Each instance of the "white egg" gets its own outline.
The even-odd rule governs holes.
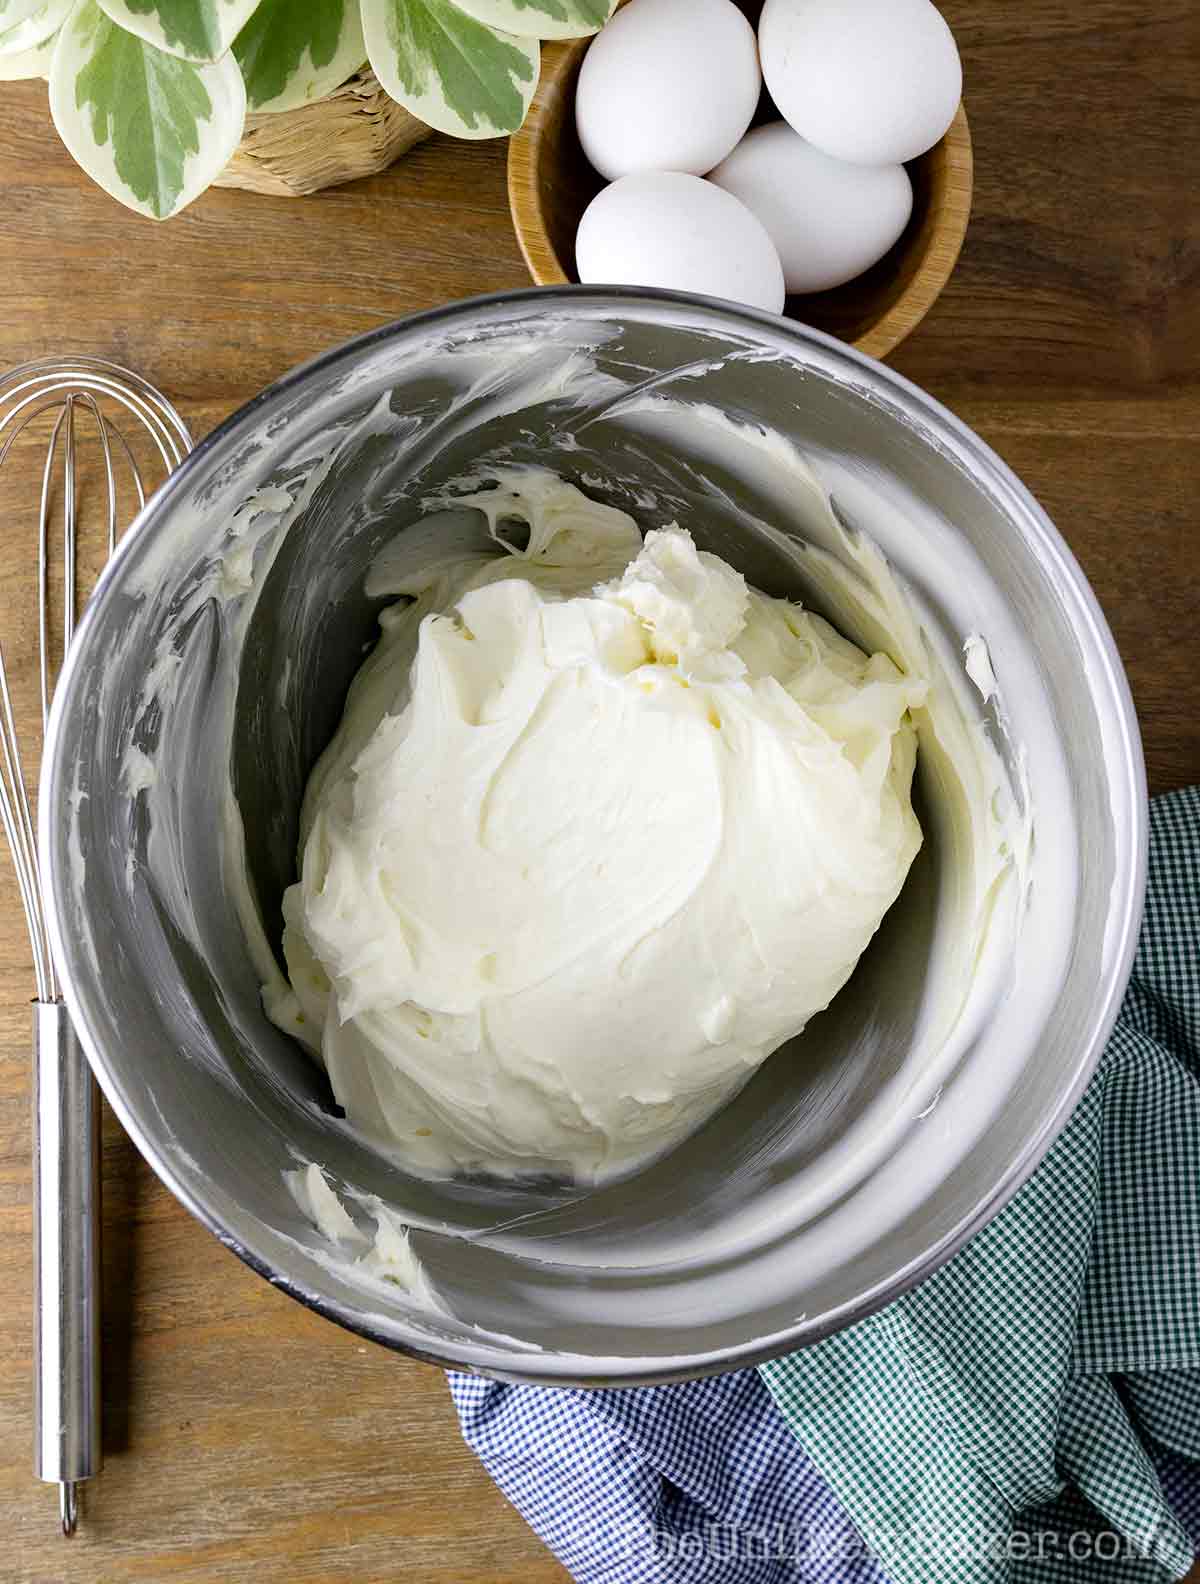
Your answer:
[[[762,84],[754,29],[731,0],[630,0],[591,43],[582,62],[576,93],[576,123],[583,150],[596,171],[611,180],[639,170],[673,170],[703,175],[726,156],[743,136],[756,108]]]
[[[831,158],[797,135],[786,122],[777,122],[751,131],[727,159],[710,174],[709,180],[736,196],[761,221],[779,251],[788,292],[807,293],[834,288],[864,272],[892,247],[909,221],[913,199],[911,181],[903,165],[858,165]]]
[[[577,233],[576,254],[579,279],[584,283],[623,284],[679,289],[728,299],[776,313],[783,308],[785,293],[783,271],[776,248],[760,221],[733,195],[695,175],[673,172],[645,172],[626,175],[601,191],[585,211]]]
[[[834,158],[865,164],[896,164],[915,158],[939,141],[954,118],[962,91],[961,61],[949,26],[929,0],[766,0],[758,32],[763,76],[780,113],[800,135]]]

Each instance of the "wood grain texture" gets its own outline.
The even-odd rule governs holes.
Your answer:
[[[961,105],[951,128],[932,150],[908,166],[913,188],[913,212],[902,236],[883,258],[863,275],[833,290],[789,298],[784,310],[789,316],[828,331],[874,357],[886,357],[926,316],[953,272],[967,230],[971,206],[973,162],[971,137],[965,109]],[[534,282],[555,285],[578,281],[574,241],[584,210],[605,184],[585,158],[574,125],[575,85],[590,38],[544,46],[540,81],[523,128],[510,139],[508,162],[509,201],[518,242]],[[757,122],[779,119],[766,102],[756,117]],[[747,0],[742,9],[756,9]]]
[[[1193,199],[1200,160],[1200,18],[1193,0],[945,0],[963,53],[977,164],[972,224],[958,268],[928,317],[891,360],[994,444],[1042,500],[1092,580],[1127,661],[1155,791],[1200,780],[1200,550],[1200,213]],[[0,1531],[3,1584],[399,1584],[549,1584],[566,1579],[461,1445],[441,1375],[344,1334],[277,1293],[228,1255],[158,1184],[109,1118],[105,1129],[106,1411],[108,1466],[86,1495],[85,1531],[69,1546],[54,1537],[52,1495],[29,1478],[29,1290],[28,957],[8,866],[0,861]],[[165,388],[200,434],[290,366],[378,323],[446,299],[528,282],[507,214],[504,147],[429,140],[384,174],[298,202],[215,191],[163,228],[128,214],[90,186],[62,152],[45,118],[43,85],[19,84],[0,91],[0,363],[63,349],[122,359]],[[32,712],[32,605],[21,583],[32,461],[0,476],[0,624],[26,719]]]

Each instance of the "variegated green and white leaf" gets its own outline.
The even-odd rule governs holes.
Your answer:
[[[538,40],[504,33],[486,27],[447,0],[362,0],[362,18],[368,58],[384,89],[415,116],[436,129],[459,137],[480,139],[512,132],[521,125],[536,86],[541,62]]]
[[[229,50],[236,36],[257,7],[258,0],[99,0],[101,7],[114,22],[158,48],[195,62],[215,62]]]
[[[93,0],[80,0],[60,34],[50,73],[50,109],[60,137],[77,162],[104,188],[130,208],[163,220],[189,204],[223,169],[240,141],[245,117],[245,92],[240,71],[231,54],[218,63],[198,65],[156,48],[114,24]]]
[[[0,33],[31,16],[43,6],[45,0],[0,0]]]
[[[453,0],[459,9],[488,26],[514,34],[544,39],[584,37],[599,31],[615,9],[617,0]]]
[[[58,32],[71,10],[74,0],[41,0],[34,10],[21,17],[11,17],[5,13],[0,13],[0,58],[23,55],[49,40]]]
[[[358,0],[263,0],[236,38],[233,48],[245,82],[249,109],[259,111],[286,111],[325,96],[350,76],[367,60]]]
[[[48,75],[58,37],[56,33],[30,49],[15,53],[0,54],[0,81],[12,81],[24,79],[43,78]]]

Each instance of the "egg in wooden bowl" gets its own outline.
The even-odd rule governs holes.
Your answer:
[[[875,357],[885,357],[924,319],[954,270],[967,228],[971,203],[973,165],[970,132],[962,104],[941,141],[905,165],[912,187],[912,212],[896,243],[861,275],[831,289],[787,296],[784,312],[790,317],[830,333]],[[584,156],[576,126],[575,97],[581,65],[594,40],[589,38],[545,45],[540,82],[524,127],[511,138],[508,165],[509,200],[518,241],[535,283],[548,285],[577,282],[576,237],[584,211],[607,183]],[[764,87],[754,120],[754,129],[779,120],[779,113]],[[738,1],[751,23],[757,23],[763,5],[753,0]]]

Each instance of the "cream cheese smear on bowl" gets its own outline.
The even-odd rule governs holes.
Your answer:
[[[691,1133],[840,991],[900,890],[923,838],[910,796],[918,745],[912,714],[928,707],[931,676],[885,652],[868,654],[800,605],[764,595],[677,524],[642,536],[631,515],[595,501],[551,471],[495,468],[467,490],[427,504],[483,512],[495,553],[462,554],[413,572],[382,553],[368,577],[367,594],[396,598],[381,614],[381,638],[352,685],[340,728],[311,775],[302,812],[300,878],[284,896],[287,977],[265,987],[268,1014],[321,1058],[347,1119],[419,1173],[564,1174],[589,1184],[631,1171]]]

